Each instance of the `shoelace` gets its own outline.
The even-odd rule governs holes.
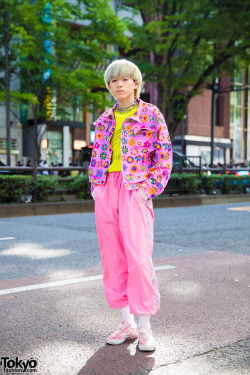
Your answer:
[[[124,328],[127,324],[128,323],[122,323],[117,329],[114,333],[120,333]]]
[[[148,337],[149,339],[151,332],[149,329],[143,329],[145,330],[141,330],[140,329],[139,334],[142,338],[143,340],[147,340]]]

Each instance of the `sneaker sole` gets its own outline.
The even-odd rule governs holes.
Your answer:
[[[137,345],[139,346],[139,350],[142,351],[154,351],[156,348],[156,346],[147,346]]]
[[[109,340],[107,337],[106,342],[106,343],[112,345],[118,345],[123,343],[128,340],[133,340],[138,338],[138,334],[137,336],[133,336],[122,339],[118,341],[117,340],[113,341],[114,340]]]

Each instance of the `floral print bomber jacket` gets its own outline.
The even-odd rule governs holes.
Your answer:
[[[170,177],[172,166],[172,149],[168,130],[163,116],[157,107],[139,100],[139,105],[137,110],[134,115],[126,119],[122,125],[121,140],[121,158],[123,179],[125,187],[129,190],[135,190],[141,187],[150,199],[162,193]],[[91,192],[93,197],[96,186],[104,184],[107,176],[107,171],[110,165],[112,153],[112,149],[110,142],[112,136],[115,128],[115,118],[114,113],[117,103],[113,108],[106,111],[101,115],[95,123],[96,128],[95,133],[95,139],[89,169],[89,177],[91,184]]]

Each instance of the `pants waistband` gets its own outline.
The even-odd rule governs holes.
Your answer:
[[[116,172],[108,172],[107,177],[107,181],[105,182],[109,182],[113,183],[112,182],[116,185],[122,182],[123,182],[122,172],[118,171]]]

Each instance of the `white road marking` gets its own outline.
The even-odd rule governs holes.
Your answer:
[[[243,207],[239,207],[227,208],[227,210],[238,211],[246,211],[250,212],[250,206],[247,206]]]
[[[0,295],[14,294],[28,291],[33,290],[44,289],[54,287],[69,285],[91,281],[100,280],[104,277],[103,276],[102,274],[100,275],[89,276],[85,277],[72,279],[64,280],[60,280],[52,282],[44,283],[40,284],[28,285],[20,287],[5,289],[0,290]],[[155,267],[155,271],[166,270],[176,268],[175,266],[169,265],[164,265]]]
[[[72,252],[70,250],[60,249],[54,249],[44,248],[39,244],[24,243],[20,244],[15,245],[17,246],[12,246],[11,248],[6,250],[0,251],[0,256],[18,256],[33,259],[49,259],[68,255]]]
[[[175,266],[169,265],[161,265],[163,266],[158,266],[154,267],[155,269],[155,271],[166,270],[168,270],[176,268]]]
[[[16,238],[12,237],[2,237],[1,239],[0,237],[0,241],[8,240],[12,240]]]

